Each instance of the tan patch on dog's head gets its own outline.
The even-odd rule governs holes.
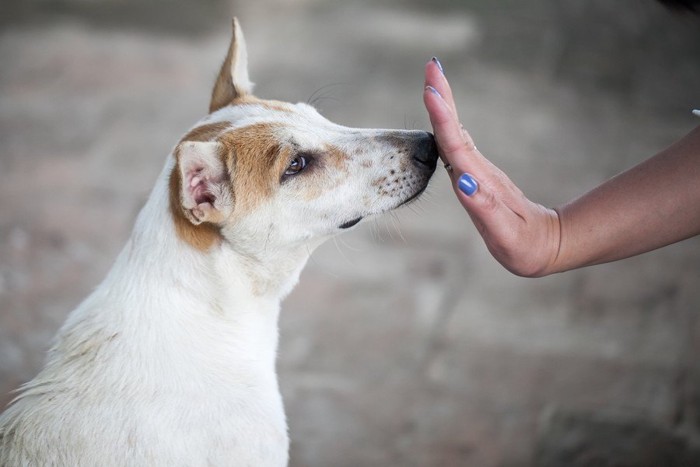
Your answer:
[[[221,234],[219,229],[215,224],[205,223],[194,225],[186,216],[181,205],[181,192],[182,182],[178,163],[179,165],[177,149],[175,153],[176,163],[169,178],[170,204],[170,209],[175,225],[177,236],[198,250],[206,251],[221,240]],[[231,125],[226,122],[219,122],[195,127],[183,137],[180,141],[212,141]]]
[[[350,156],[339,148],[335,146],[330,146],[327,150],[324,156],[324,164],[332,168],[335,172],[340,173],[347,173]]]
[[[305,201],[310,201],[319,197],[337,185],[349,172],[350,156],[339,148],[335,146],[329,146],[322,154],[318,155],[318,160],[314,161],[316,166],[311,174],[305,175],[305,182],[302,191],[302,196]]]
[[[233,174],[232,189],[235,196],[235,213],[248,213],[266,199],[270,197],[279,181],[281,174],[288,163],[292,147],[283,145],[275,133],[282,124],[264,123],[260,123],[222,133],[218,140],[226,149],[225,162],[229,172]]]
[[[226,121],[196,127],[183,137],[181,141],[216,141],[223,145],[222,161],[231,175],[230,185],[234,200],[234,215],[241,215],[249,212],[272,195],[288,162],[292,148],[281,143],[275,133],[282,124],[260,123],[237,129],[226,131],[231,126]],[[171,173],[170,180],[170,206],[178,236],[198,250],[206,251],[222,239],[220,227],[210,222],[206,222],[196,225],[189,220],[183,209],[181,201],[182,179],[177,162]],[[177,150],[175,156],[178,161]]]

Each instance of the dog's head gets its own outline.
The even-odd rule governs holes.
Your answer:
[[[352,227],[365,217],[391,210],[417,197],[425,188],[439,158],[432,134],[420,131],[398,131],[348,128],[328,121],[309,105],[263,100],[253,96],[251,83],[248,77],[246,47],[238,22],[234,18],[233,37],[212,94],[209,115],[183,137],[174,152],[177,161],[170,178],[170,205],[179,236],[197,249],[206,250],[224,239],[252,252],[264,248],[293,247],[311,243]]]

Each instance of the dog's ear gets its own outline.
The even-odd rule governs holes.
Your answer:
[[[185,141],[178,146],[178,157],[180,188],[180,199],[184,213],[193,224],[197,225],[204,222],[218,224],[230,215],[233,207],[233,196],[231,191],[229,175],[221,156],[223,149],[221,143],[213,142]]]
[[[253,83],[250,82],[248,73],[247,52],[245,40],[237,18],[233,17],[233,28],[231,41],[226,58],[221,68],[213,90],[209,109],[210,113],[230,104],[235,98],[251,94],[253,89]]]

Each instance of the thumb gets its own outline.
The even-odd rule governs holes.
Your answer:
[[[475,195],[479,188],[479,185],[475,178],[469,173],[463,173],[459,178],[457,182],[457,186],[461,192],[470,197]]]
[[[493,243],[498,244],[509,237],[514,232],[514,224],[517,220],[514,212],[508,208],[502,197],[506,195],[495,188],[489,183],[479,183],[475,177],[469,173],[463,173],[458,177],[454,186],[458,199],[467,212],[490,249]]]

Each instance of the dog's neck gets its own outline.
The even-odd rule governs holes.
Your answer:
[[[177,336],[178,326],[219,326],[221,342],[231,341],[238,349],[253,353],[267,362],[266,368],[274,364],[277,341],[277,323],[280,302],[296,283],[299,275],[309,256],[311,248],[296,248],[293,254],[271,251],[264,254],[254,254],[227,241],[205,252],[194,249],[177,236],[168,206],[168,181],[172,165],[171,159],[161,174],[147,202],[138,217],[131,237],[99,290],[117,297],[126,319],[135,327],[147,322],[163,327],[162,333],[172,332]],[[186,335],[187,345],[208,345]],[[172,339],[167,334],[162,339]]]

